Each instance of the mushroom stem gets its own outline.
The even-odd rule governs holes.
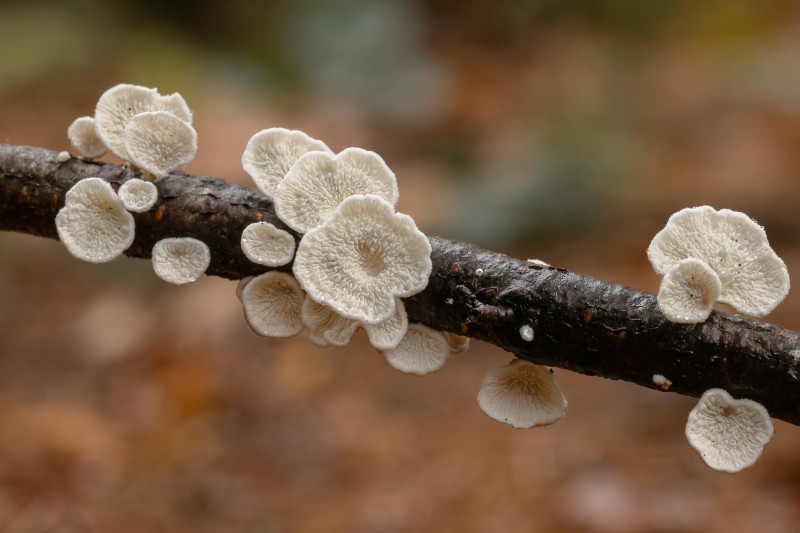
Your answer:
[[[633,382],[652,389],[659,388],[652,380],[654,373],[672,377],[674,382],[668,391],[698,397],[709,388],[723,388],[736,397],[747,397],[764,405],[772,416],[800,426],[800,359],[792,353],[800,347],[800,333],[756,320],[714,311],[704,324],[669,324],[658,310],[655,295],[557,268],[545,268],[467,244],[431,237],[433,270],[425,291],[404,300],[410,321],[487,341],[533,362],[597,376]],[[286,230],[274,213],[272,203],[252,189],[231,184],[217,178],[173,174],[159,181],[160,199],[150,211],[136,216],[137,236],[126,255],[148,258],[153,245],[165,237],[188,234],[205,241],[211,249],[212,259],[207,273],[231,279],[263,273],[269,269],[249,262],[240,248],[240,233],[251,221],[264,220]],[[55,150],[0,144],[0,229],[54,238],[56,233],[53,221],[64,200],[64,194],[78,179],[97,175],[116,185],[141,175],[117,165],[71,160],[58,164]],[[520,338],[520,327],[526,323],[542,333],[529,342]],[[474,275],[479,267],[486,273],[481,278]]]

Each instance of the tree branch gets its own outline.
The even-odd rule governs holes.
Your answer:
[[[521,358],[590,375],[627,381],[658,390],[652,376],[659,373],[673,382],[669,391],[697,397],[710,388],[723,388],[736,397],[750,398],[763,404],[774,417],[800,426],[800,333],[735,315],[715,311],[703,324],[687,325],[667,322],[658,309],[654,295],[557,268],[538,266],[467,244],[431,236],[433,269],[429,284],[423,292],[405,300],[409,318],[435,328],[469,336],[497,345]],[[178,173],[156,182],[160,195],[157,205],[147,213],[135,214],[137,238],[125,254],[147,259],[154,244],[163,237],[192,236],[208,244],[213,254],[208,274],[234,279],[261,273],[267,268],[249,262],[240,250],[240,234],[249,223],[262,220],[289,230],[275,215],[272,203],[255,191],[211,177],[194,177]],[[34,147],[0,145],[0,229],[57,239],[54,220],[68,189],[81,178],[99,176],[118,186],[138,173],[117,165],[73,159],[59,164],[56,152]],[[530,325],[535,333],[532,341],[525,341],[519,333],[522,325]]]

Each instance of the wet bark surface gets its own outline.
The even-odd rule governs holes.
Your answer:
[[[677,324],[667,321],[657,307],[655,295],[561,269],[534,264],[467,244],[431,236],[433,270],[426,290],[406,300],[409,320],[486,341],[525,359],[586,374],[635,383],[652,389],[663,390],[652,378],[660,374],[672,382],[669,391],[697,397],[710,388],[723,388],[737,398],[750,398],[765,405],[773,417],[800,425],[800,333],[762,322],[716,311],[703,324]],[[125,255],[147,259],[154,244],[165,237],[193,237],[204,241],[212,252],[208,274],[235,280],[269,270],[248,261],[239,247],[241,232],[252,222],[267,221],[299,237],[276,218],[272,203],[254,190],[211,177],[194,177],[179,172],[156,181],[160,199],[148,213],[134,214],[137,236]],[[57,239],[54,220],[68,189],[81,179],[95,175],[109,181],[115,188],[141,173],[113,164],[72,159],[58,163],[57,152],[35,147],[0,145],[0,229]],[[521,335],[524,326],[529,326],[534,336]],[[290,266],[279,269],[291,272]]]

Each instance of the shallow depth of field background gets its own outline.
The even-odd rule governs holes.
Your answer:
[[[796,277],[800,275],[800,7],[796,2],[588,0],[417,2],[399,0],[171,2],[76,2],[2,2],[0,11],[0,141],[67,150],[66,128],[75,117],[92,114],[97,97],[111,85],[124,81],[182,93],[194,111],[200,151],[187,170],[248,184],[239,159],[250,135],[271,125],[302,129],[337,150],[357,145],[380,153],[399,177],[401,211],[411,214],[426,233],[459,239],[654,292],[659,284],[645,257],[646,245],[674,210],[703,203],[745,211],[766,227],[771,242]],[[318,349],[303,337],[275,340],[252,337],[245,325],[232,281],[208,278],[181,288],[158,281],[147,261],[122,258],[104,266],[80,263],[55,241],[0,233],[0,532],[403,532],[407,531],[790,532],[800,521],[800,428],[776,421],[776,434],[757,466],[735,476],[709,471],[688,444],[682,430],[693,399],[555,370],[570,403],[566,419],[554,426],[521,432],[493,422],[480,412],[474,399],[486,371],[511,359],[501,350],[478,342],[436,374],[418,378],[393,371],[360,334],[347,349]],[[798,330],[800,302],[796,289],[768,320]]]

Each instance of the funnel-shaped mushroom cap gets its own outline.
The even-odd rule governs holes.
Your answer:
[[[68,129],[68,137],[73,148],[82,157],[89,159],[100,157],[106,153],[107,149],[103,141],[99,138],[95,129],[95,120],[91,117],[86,116],[78,118],[72,122]]]
[[[547,368],[522,359],[515,359],[509,364],[495,368],[486,375],[477,398],[480,408],[494,420],[508,424],[516,428],[527,428],[552,424],[563,418],[567,406],[567,402],[551,371]]]
[[[137,178],[133,178],[125,182],[120,188],[118,194],[126,209],[132,212],[142,213],[148,211],[156,202],[158,198],[158,188],[151,182],[145,181]]]
[[[186,238],[168,238],[157,242],[152,250],[152,263],[156,275],[164,281],[175,284],[184,284],[196,281],[204,274],[210,263],[210,250],[205,243],[197,239],[185,237]]]
[[[723,389],[710,389],[703,394],[697,405],[690,413],[686,427],[686,435],[689,442],[699,453],[708,466],[716,470],[734,473],[754,464],[773,435],[774,429],[768,413],[762,405],[756,402],[744,399],[738,400],[734,399]]]
[[[128,155],[128,161],[154,175],[158,177],[165,177],[171,172],[181,168],[190,162],[195,156],[197,149],[197,135],[193,127],[169,112],[161,111],[141,113],[133,117],[129,122],[124,132],[124,145]]]
[[[295,241],[291,234],[266,222],[256,222],[247,226],[241,236],[241,247],[246,257],[254,263],[274,267],[285,265],[292,260],[295,249]]]
[[[647,250],[648,257],[658,275],[664,275],[681,260],[693,257],[704,262],[716,272],[722,285],[719,301],[731,305],[741,312],[757,316],[767,315],[784,299],[789,289],[789,276],[785,265],[770,247],[764,229],[744,214],[724,209],[717,211],[708,206],[684,209],[672,215],[667,224],[653,239]]]
[[[257,187],[267,198],[272,199],[279,183],[286,175],[293,164],[304,154],[313,151],[332,152],[322,141],[312,138],[303,132],[281,128],[268,128],[257,133],[249,140],[242,158],[242,167],[253,180]]]
[[[348,148],[337,155],[321,152],[310,152],[299,158],[279,184],[275,192],[275,205],[276,213],[283,222],[300,233],[304,233],[319,226],[329,218],[342,201],[353,195],[372,195],[379,196],[394,207],[399,195],[395,176],[382,159],[376,153],[357,148]]]
[[[373,347],[380,350],[387,350],[395,348],[400,343],[407,331],[408,325],[408,320],[407,315],[403,301],[399,297],[396,300],[396,306],[394,314],[387,319],[375,324],[364,324],[363,326]]]
[[[438,370],[444,366],[450,353],[448,342],[442,333],[420,324],[409,324],[406,333],[396,347],[382,352],[390,366],[402,372],[420,375],[424,375]]]
[[[279,272],[269,272],[256,277],[246,284],[241,295],[246,320],[252,331],[261,336],[278,337],[289,337],[300,333],[304,327],[301,318],[301,308],[305,296],[294,278],[287,274]]]
[[[669,321],[680,323],[696,323],[703,322],[709,315],[715,302],[719,298],[721,290],[721,284],[718,276],[708,265],[699,259],[689,258],[679,262],[669,270],[662,280],[657,299],[659,307]]]
[[[113,154],[126,161],[130,160],[124,144],[124,131],[133,117],[143,112],[164,111],[171,113],[183,121],[191,123],[192,115],[184,99],[177,93],[166,96],[159,95],[156,89],[126,84],[120,84],[106,91],[100,98],[97,104],[95,112],[95,126],[98,136]]]
[[[301,309],[301,318],[309,333],[310,340],[319,346],[344,346],[348,344],[355,333],[359,325],[358,321],[344,317],[328,306],[315,301],[307,295]]]
[[[74,257],[90,262],[96,263],[109,262],[123,253],[132,243],[135,235],[135,225],[133,217],[125,208],[122,202],[109,184],[101,178],[94,177],[81,180],[68,191],[65,197],[65,205],[58,213],[55,220],[59,238]]]
[[[299,244],[294,264],[294,273],[303,288],[314,300],[332,307],[338,313],[367,324],[375,324],[389,318],[395,311],[397,297],[412,296],[426,287],[431,270],[431,246],[425,235],[418,230],[413,220],[406,215],[395,213],[391,205],[381,198],[374,196],[354,196],[345,200],[325,223],[306,234]]]

